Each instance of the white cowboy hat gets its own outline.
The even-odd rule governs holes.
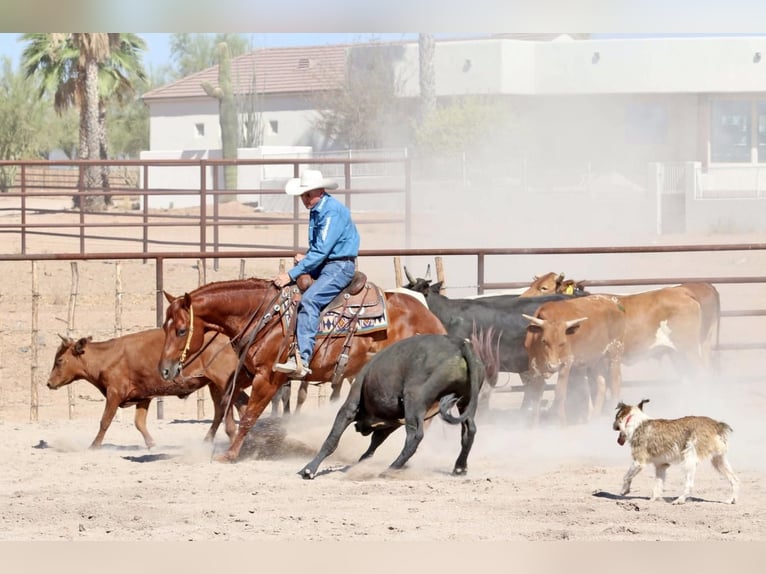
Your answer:
[[[300,195],[306,192],[316,189],[337,189],[338,183],[330,179],[323,177],[322,173],[318,170],[314,170],[306,169],[302,174],[300,178],[293,178],[288,181],[285,188],[285,192],[289,195]]]

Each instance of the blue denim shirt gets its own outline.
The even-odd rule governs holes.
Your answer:
[[[357,229],[351,218],[351,213],[345,205],[330,195],[326,193],[310,211],[309,216],[309,248],[305,257],[287,273],[293,281],[300,275],[306,273],[314,275],[327,260],[348,257],[356,257],[359,251],[360,239]]]

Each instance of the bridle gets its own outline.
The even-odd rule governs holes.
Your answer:
[[[190,322],[186,340],[185,345],[181,353],[179,360],[180,364],[183,365],[191,345],[191,341],[193,336],[194,330],[194,316],[193,307],[191,303],[189,305]]]

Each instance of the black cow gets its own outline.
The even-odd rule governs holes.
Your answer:
[[[423,437],[425,421],[438,413],[448,423],[461,425],[461,449],[452,473],[459,476],[467,471],[467,459],[473,442],[476,429],[474,418],[477,406],[479,390],[484,380],[497,375],[497,355],[492,346],[492,331],[472,335],[472,341],[439,334],[417,335],[397,342],[377,353],[360,371],[336,417],[332,428],[315,458],[298,473],[305,479],[313,479],[320,463],[336,449],[343,432],[354,420],[356,430],[365,436],[372,433],[370,445],[359,461],[370,457],[389,435],[403,424],[407,427],[404,448],[389,469],[400,469],[412,457]],[[460,414],[456,417],[448,411],[456,404]]]
[[[470,299],[451,299],[441,294],[441,282],[431,284],[430,280],[421,278],[415,279],[404,269],[409,282],[405,287],[423,294],[431,311],[442,321],[449,334],[462,338],[469,337],[474,329],[485,331],[492,328],[499,338],[499,370],[518,374],[526,388],[535,391],[530,393],[525,392],[521,408],[529,411],[534,423],[538,417],[538,401],[532,399],[538,396],[546,382],[541,376],[530,371],[528,354],[524,346],[528,324],[523,315],[533,315],[539,306],[548,301],[554,301],[571,298],[576,295],[555,294],[535,297],[523,297],[503,295]]]

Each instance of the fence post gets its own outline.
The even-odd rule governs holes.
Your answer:
[[[163,321],[163,275],[164,259],[159,256],[156,260],[155,278],[156,292],[156,325],[161,328]],[[158,397],[157,401],[157,416],[158,420],[162,420],[164,417],[164,401],[163,397]]]
[[[32,261],[32,313],[31,336],[30,389],[31,394],[30,399],[30,422],[37,422],[39,418],[39,404],[36,377],[38,367],[37,360],[38,317],[39,303],[40,296],[39,291],[38,273],[36,261]]]
[[[122,298],[123,294],[121,272],[122,262],[118,260],[115,264],[115,317],[114,336],[117,337],[123,335],[123,326],[122,317],[123,313]],[[122,422],[122,413],[123,409],[118,408],[114,418],[118,422]]]
[[[79,289],[79,273],[76,260],[70,263],[72,277],[71,282],[71,287],[67,323],[67,335],[70,339],[74,332],[76,303]],[[69,419],[75,418],[75,397],[73,385],[67,385],[68,411]]]
[[[197,419],[200,420],[205,417],[204,405],[205,401],[204,393],[205,387],[204,387],[196,391],[197,399]],[[205,282],[204,278],[205,274],[205,265],[204,260],[198,259],[197,266],[198,264],[198,286],[202,286]]]

